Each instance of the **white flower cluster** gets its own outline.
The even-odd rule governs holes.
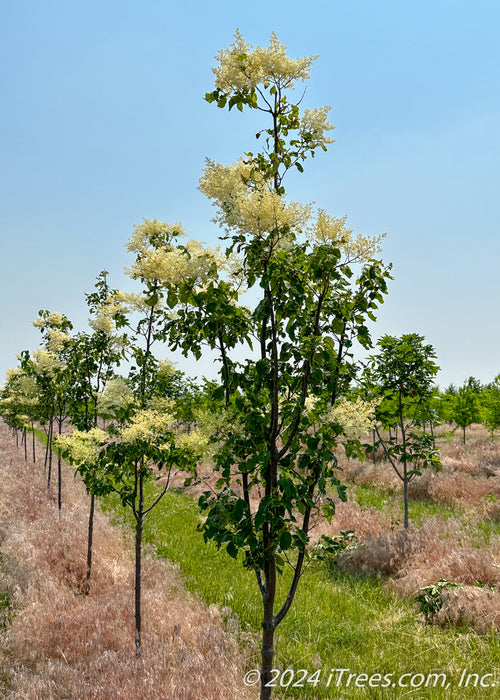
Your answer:
[[[120,313],[127,313],[128,307],[136,302],[130,297],[136,297],[142,301],[141,311],[145,308],[144,300],[137,295],[126,294],[122,292],[118,292],[109,296],[98,308],[94,317],[89,320],[89,326],[96,331],[102,331],[108,335],[112,335],[116,332],[115,316]]]
[[[157,282],[164,287],[177,286],[187,281],[193,286],[203,285],[209,277],[215,263],[216,268],[225,264],[225,260],[218,249],[209,248],[197,241],[191,240],[181,247],[174,243],[177,236],[186,236],[179,223],[172,225],[154,220],[150,221],[145,219],[141,225],[135,227],[132,235],[127,244],[129,250],[136,253],[136,259],[131,268],[126,269],[126,273],[133,279],[141,278],[149,282]],[[129,303],[127,299],[123,298],[124,303]]]
[[[219,212],[214,221],[227,229],[235,229],[241,232],[259,235],[281,230],[301,230],[307,224],[311,211],[310,205],[302,205],[295,202],[287,203],[284,198],[269,188],[259,175],[241,160],[228,166],[208,161],[203,176],[200,180],[200,190],[219,207]]]
[[[50,350],[38,349],[32,353],[33,365],[36,374],[42,374],[53,375],[56,371],[64,369],[66,365],[58,356],[56,353]]]
[[[171,225],[165,222],[161,222],[156,219],[150,220],[143,217],[143,223],[134,226],[133,232],[130,238],[126,244],[126,248],[131,252],[139,255],[144,254],[152,247],[155,248],[160,245],[164,245],[174,238],[186,236],[180,223]]]
[[[263,84],[266,88],[270,83],[282,87],[292,88],[295,81],[302,81],[309,78],[309,70],[317,56],[313,56],[294,59],[289,58],[286,53],[286,46],[280,43],[275,33],[271,33],[269,48],[258,47],[254,50],[244,40],[238,29],[235,34],[235,40],[229,49],[221,50],[216,57],[220,65],[212,70],[216,76],[215,83],[216,87],[227,95],[240,91],[249,91],[256,88],[257,84]]]
[[[55,353],[59,353],[63,350],[66,343],[70,340],[70,335],[62,331],[58,328],[47,328],[48,337],[46,343],[46,348],[50,351]]]
[[[153,409],[144,409],[137,412],[133,417],[128,425],[120,430],[120,438],[125,442],[131,443],[137,441],[152,442],[156,442],[164,437],[165,433],[171,431],[175,421],[174,416],[170,413],[161,412]]]
[[[100,394],[98,405],[100,415],[107,417],[115,417],[120,410],[124,410],[132,406],[135,402],[134,394],[132,390],[125,380],[121,377],[116,377],[107,382],[104,392]]]
[[[57,328],[61,327],[64,321],[64,315],[59,312],[51,312],[47,318],[40,317],[36,318],[33,322],[33,326],[37,328]]]
[[[319,208],[316,220],[309,230],[311,239],[315,242],[324,245],[333,245],[339,248],[351,262],[362,262],[370,259],[381,250],[381,242],[385,236],[385,233],[375,237],[368,237],[361,235],[354,235],[352,229],[347,228],[346,223],[347,216],[339,218],[329,215],[323,210]]]
[[[332,109],[328,106],[317,108],[310,110],[305,110],[300,120],[300,133],[302,138],[307,142],[309,147],[313,149],[322,147],[334,142],[334,139],[326,136],[325,132],[334,129],[334,126],[328,122],[328,112]]]
[[[355,401],[351,401],[344,397],[341,397],[334,406],[328,411],[327,418],[330,422],[335,422],[342,426],[343,433],[347,439],[357,439],[372,430],[375,424],[375,410],[379,402],[378,399],[367,401],[357,397]]]
[[[107,441],[109,437],[107,433],[98,428],[94,428],[86,432],[74,430],[72,434],[67,436],[59,435],[55,436],[55,446],[61,449],[69,451],[71,463],[77,466],[84,464],[91,465],[96,463],[101,448]]]

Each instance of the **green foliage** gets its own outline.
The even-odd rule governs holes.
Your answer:
[[[439,464],[439,456],[435,444],[434,436],[421,429],[430,416],[429,405],[434,394],[433,379],[439,369],[434,360],[436,354],[433,346],[424,344],[424,337],[417,334],[404,334],[399,338],[387,335],[378,340],[379,352],[370,358],[370,363],[364,375],[365,385],[372,394],[380,396],[381,402],[377,408],[377,417],[385,428],[396,427],[400,433],[400,440],[396,435],[382,436],[380,430],[376,428],[378,439],[375,444],[366,446],[367,451],[382,447],[385,455],[403,484],[404,508],[405,512],[404,525],[408,529],[408,484],[414,478],[421,475],[422,470],[430,466],[437,468]]]
[[[493,439],[495,430],[500,427],[500,376],[499,374],[492,383],[485,387],[483,389],[480,396],[482,422],[488,430],[490,434],[490,438]]]
[[[323,535],[320,540],[313,549],[313,557],[320,561],[324,561],[327,557],[335,559],[338,555],[347,550],[355,549],[358,545],[358,540],[353,530],[340,529],[340,534],[332,537]]]
[[[419,604],[420,612],[424,614],[426,623],[433,622],[437,614],[441,609],[446,601],[449,597],[449,592],[451,588],[458,587],[459,584],[441,579],[434,584],[421,588],[419,594],[413,599]]]
[[[453,397],[451,405],[453,421],[463,430],[463,439],[464,445],[466,440],[465,430],[470,424],[481,421],[481,409],[479,388],[475,383],[474,378],[469,378]]]

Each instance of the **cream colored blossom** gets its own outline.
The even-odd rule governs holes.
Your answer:
[[[148,408],[153,409],[159,412],[173,414],[175,410],[175,401],[169,397],[155,396],[150,399],[148,403]]]
[[[89,326],[96,331],[102,331],[108,335],[112,335],[116,331],[115,318],[118,314],[125,314],[131,309],[136,311],[140,301],[140,310],[144,311],[146,307],[144,300],[138,295],[127,294],[119,291],[109,296],[97,309],[94,318],[89,319]]]
[[[64,369],[65,363],[52,351],[43,349],[39,349],[33,352],[32,356],[34,363],[34,368],[36,373],[52,374],[56,371]]]
[[[46,342],[46,346],[48,350],[55,353],[59,353],[63,350],[66,343],[70,340],[70,335],[62,331],[58,328],[48,328],[47,331],[48,337]]]
[[[280,43],[275,33],[271,33],[269,47],[265,48],[259,46],[254,50],[244,40],[238,29],[235,34],[235,40],[228,49],[221,50],[216,57],[220,65],[213,69],[215,76],[215,86],[226,95],[239,91],[249,91],[255,89],[259,83],[267,87],[271,84],[283,87],[293,88],[295,81],[302,81],[309,78],[309,71],[312,63],[318,56],[313,56],[294,59],[289,58],[286,54],[286,46]]]
[[[61,326],[65,317],[59,312],[51,312],[48,318],[48,324],[52,326]]]
[[[139,411],[134,415],[129,424],[120,431],[120,435],[122,440],[130,443],[138,440],[148,442],[157,442],[166,432],[171,430],[175,420],[171,413],[166,413],[151,409],[144,409]]]
[[[107,433],[98,428],[94,428],[86,432],[75,430],[70,436],[57,435],[55,438],[55,445],[62,450],[68,450],[71,463],[77,466],[84,464],[91,465],[96,464],[101,447],[106,444],[109,437]]]
[[[176,286],[187,281],[194,285],[205,284],[213,269],[224,262],[223,257],[218,249],[208,248],[198,241],[190,240],[181,248],[168,245],[145,249],[137,258],[134,264],[131,268],[126,269],[127,274],[134,279],[141,278],[151,282],[157,281],[163,286]]]
[[[115,325],[112,318],[108,315],[99,309],[96,314],[95,318],[89,320],[89,326],[95,331],[102,331],[108,335],[112,335],[115,331]]]
[[[194,431],[195,437],[192,438],[193,446],[198,445],[197,450],[207,461],[212,461],[225,442],[230,436],[243,438],[245,433],[244,427],[240,421],[237,413],[231,409],[220,411],[213,411],[205,408],[201,408],[194,411],[195,417],[196,427]]]
[[[267,186],[258,174],[252,172],[251,168],[241,160],[229,165],[224,165],[208,161],[200,182],[200,189],[220,209],[214,221],[227,229],[233,228],[245,233],[260,235],[277,231],[300,230],[306,226],[311,212],[311,207],[294,202],[287,203],[285,199]]]
[[[114,294],[109,296],[106,304],[108,314],[115,315],[113,314],[122,313],[136,312],[143,313],[151,308],[146,303],[145,298],[141,295],[134,293],[130,293],[117,290]]]
[[[11,368],[7,369],[6,376],[6,383],[11,383],[16,380],[21,376],[23,375],[23,371],[21,368],[17,367],[18,368]]]
[[[177,447],[193,452],[201,457],[209,453],[209,436],[196,429],[188,433],[180,433],[176,435],[175,443]]]
[[[45,328],[46,324],[46,320],[45,319],[41,317],[37,317],[32,323],[32,325],[36,328]]]
[[[125,410],[134,405],[135,401],[134,393],[125,380],[121,377],[115,377],[107,382],[104,392],[99,397],[98,407],[100,415],[107,416],[116,416],[118,412]]]
[[[334,407],[329,410],[327,417],[328,421],[339,423],[342,427],[343,433],[347,439],[357,439],[372,430],[375,424],[375,410],[380,401],[377,399],[366,401],[357,396],[356,401],[349,401],[346,397],[341,397],[337,402]]]
[[[138,254],[145,254],[150,247],[156,247],[169,243],[171,238],[185,236],[182,226],[178,223],[171,225],[165,222],[161,222],[156,219],[151,220],[144,218],[142,224],[134,225],[134,230],[126,246],[129,251]]]
[[[326,135],[326,132],[335,128],[328,121],[328,113],[332,107],[324,106],[325,107],[315,108],[311,110],[304,110],[303,116],[300,120],[300,132],[301,136],[307,143],[310,148],[319,148],[335,141]]]
[[[316,220],[310,228],[310,236],[313,242],[325,245],[333,245],[339,248],[350,261],[355,262],[363,262],[373,257],[376,253],[380,252],[381,246],[381,242],[385,236],[385,233],[375,237],[368,237],[360,235],[354,235],[353,230],[348,228],[346,224],[347,216],[339,218],[327,214],[324,210],[319,209]]]

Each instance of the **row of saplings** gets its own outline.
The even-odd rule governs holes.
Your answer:
[[[352,358],[355,342],[369,350],[372,346],[368,325],[386,296],[391,267],[379,260],[381,238],[354,234],[345,221],[317,208],[288,200],[285,187],[290,172],[303,173],[305,160],[330,145],[329,107],[304,108],[302,97],[294,98],[294,85],[307,80],[315,57],[290,58],[274,33],[267,48],[249,46],[237,31],[233,45],[218,53],[214,88],[205,99],[222,109],[253,110],[266,120],[256,135],[259,152],[245,151],[245,156],[229,166],[208,160],[199,187],[216,207],[216,220],[222,228],[223,251],[185,238],[181,225],[146,219],[135,227],[126,247],[135,256],[127,274],[139,287],[137,294],[111,288],[104,270],[87,300],[91,314],[90,331],[74,333],[71,321],[61,313],[41,311],[36,322],[44,340],[38,351],[21,353],[21,366],[9,372],[0,410],[8,424],[23,431],[27,457],[27,434],[37,424],[46,425],[48,482],[51,478],[53,439],[58,451],[58,506],[62,508],[61,457],[66,457],[78,470],[90,495],[87,580],[90,584],[94,498],[116,491],[135,519],[135,642],[138,655],[141,649],[141,556],[144,519],[166,492],[174,469],[188,473],[187,481],[196,479],[197,465],[211,463],[219,478],[198,500],[204,514],[203,533],[254,573],[262,603],[261,699],[271,698],[275,631],[291,607],[309,554],[309,533],[315,517],[334,515],[334,492],[346,499],[346,487],[339,481],[335,450],[341,442],[349,457],[382,451],[402,482],[406,529],[408,525],[408,484],[427,467],[439,463],[432,430],[437,410],[433,381],[437,371],[434,349],[419,335],[385,336],[365,370]],[[157,347],[200,359],[208,348],[219,362],[219,377],[199,389],[155,354]],[[277,596],[283,566],[292,567],[291,580],[283,595]],[[147,501],[145,485],[159,479],[159,490]],[[130,367],[127,379],[120,378],[116,369],[125,358]],[[338,540],[325,540],[323,546],[335,552]],[[364,444],[361,437],[374,431],[372,440]],[[65,422],[75,429],[65,436]],[[441,404],[458,407],[458,400]]]

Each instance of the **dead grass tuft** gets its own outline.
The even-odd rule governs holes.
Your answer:
[[[480,633],[486,633],[500,629],[500,592],[491,589],[466,586],[466,587],[451,590],[443,606],[435,618],[435,622],[443,626],[463,626],[471,627]]]
[[[208,608],[186,593],[177,569],[168,562],[155,559],[149,554],[144,557],[143,582],[143,654],[138,660],[134,652],[133,587],[133,560],[120,531],[112,527],[104,515],[97,510],[94,531],[94,567],[90,595],[80,594],[85,574],[88,500],[81,484],[75,480],[69,467],[64,468],[63,511],[59,519],[53,495],[47,493],[42,461],[33,466],[25,463],[21,451],[16,451],[5,426],[0,425],[0,477],[2,481],[0,500],[0,535],[4,583],[17,612],[3,638],[0,671],[10,684],[9,697],[17,699],[98,698],[102,700],[134,700],[168,698],[190,700],[256,697],[242,682],[246,660],[239,651],[236,639],[227,634],[220,609],[214,606]]]

